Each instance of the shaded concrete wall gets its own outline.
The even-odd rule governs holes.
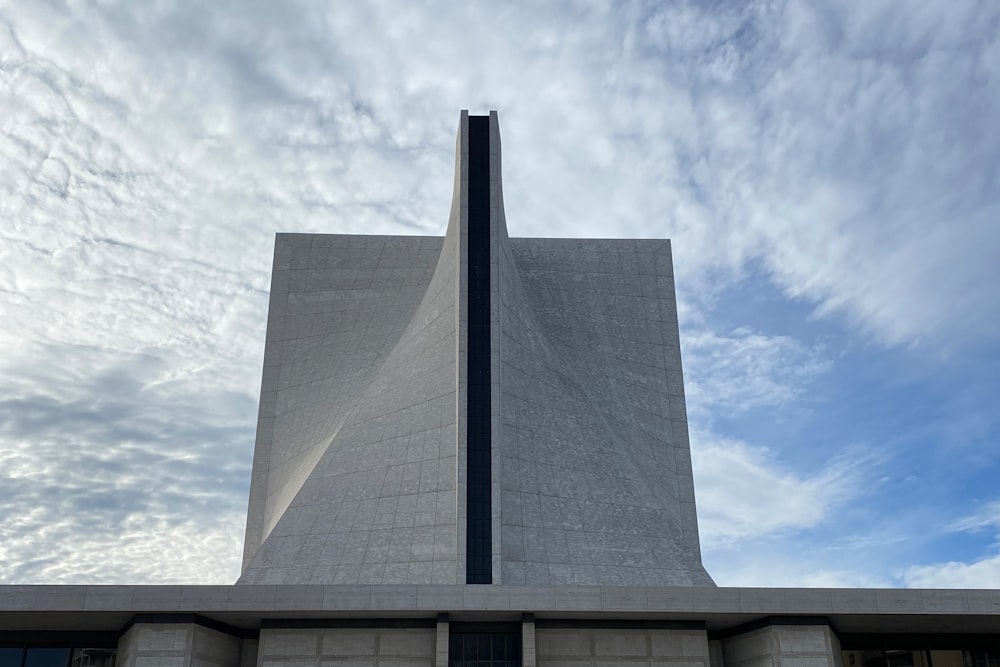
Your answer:
[[[243,640],[221,632],[190,623],[176,624],[153,624],[137,623],[128,630],[119,641],[116,663],[117,667],[247,667],[242,660],[244,651]],[[252,643],[246,652],[249,657],[254,655]]]
[[[511,239],[501,251],[502,337],[501,408],[503,582],[513,584],[712,585],[700,557],[669,246],[667,241],[528,239]]]
[[[329,235],[279,234],[276,238],[259,413],[244,556],[245,568],[276,524],[350,414],[364,389],[369,385],[413,319],[437,265],[443,242],[441,238],[333,236]]]
[[[445,239],[292,235],[278,239],[250,504],[242,584],[452,584],[465,582],[468,167],[468,114],[463,111],[456,146],[455,190]],[[701,563],[688,437],[669,241],[660,240],[508,239],[503,202],[499,127],[495,111],[490,116],[491,417],[492,583],[522,585],[713,586]]]
[[[841,667],[841,653],[839,641],[829,626],[771,626],[748,632],[723,640],[722,644],[725,667]]]
[[[277,667],[281,665],[293,665],[300,667],[435,667],[435,629],[393,629],[373,628],[339,629],[262,629],[260,636],[260,647],[258,667]]]
[[[268,497],[293,495],[258,549],[248,559],[239,583],[455,583],[458,579],[456,476],[458,398],[456,310],[460,207],[455,203],[445,239],[383,237],[325,237],[351,254],[353,245],[371,247],[363,255],[379,259],[372,281],[385,273],[381,291],[335,280],[324,286],[331,302],[350,305],[324,316],[365,323],[349,338],[357,344],[342,349],[326,338],[309,347],[317,356],[310,363],[294,364],[288,374],[293,387],[299,375],[324,377],[323,387],[310,388],[308,394],[326,388],[336,400],[326,396],[313,397],[320,415],[317,444],[296,459],[310,465],[291,476],[274,472],[283,465],[276,452],[298,447],[292,427],[273,439],[269,452]],[[287,405],[289,423],[310,422],[311,406],[305,411],[289,393]],[[269,500],[262,505],[266,527],[283,502]],[[371,362],[363,372],[343,374],[345,365],[353,369],[358,357]],[[252,490],[248,534],[257,501]]]
[[[699,667],[709,667],[709,655],[707,637],[705,630],[643,630],[621,629],[536,629],[536,662],[538,667],[598,667],[607,665]]]

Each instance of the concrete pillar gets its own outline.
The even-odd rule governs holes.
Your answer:
[[[522,619],[522,667],[536,667],[536,644],[535,623],[533,614],[523,614]]]
[[[448,614],[444,613],[440,613],[437,617],[436,630],[435,661],[435,667],[448,667],[449,653],[449,625]]]
[[[807,664],[811,667],[842,667],[840,644],[836,636],[828,625],[805,625],[775,624],[723,639],[724,667],[780,667],[791,664]]]
[[[133,624],[119,640],[117,662],[118,667],[139,667],[153,663],[161,667],[190,667],[195,664],[201,667],[241,667],[242,642],[240,638],[193,623],[140,623]]]

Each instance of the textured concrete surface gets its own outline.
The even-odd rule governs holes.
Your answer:
[[[721,641],[725,667],[841,667],[841,652],[839,640],[827,625],[811,626],[772,626],[741,634]]]
[[[260,635],[260,667],[284,665],[341,665],[355,667],[435,667],[435,629],[351,628],[334,629],[262,629]]]
[[[677,630],[661,629],[655,630],[570,628],[566,629],[536,629],[537,667],[595,667],[612,664],[689,667],[709,667],[709,657],[707,635],[704,630]]]
[[[502,247],[501,389],[502,581],[513,584],[708,585],[712,583],[701,566],[684,401],[669,241],[512,239]]]
[[[450,584],[465,582],[467,242],[468,232],[468,115],[463,112],[456,144],[455,190],[445,238],[279,235],[276,244],[259,423],[241,583]],[[491,396],[492,583],[643,586],[712,585],[700,559],[669,241],[659,240],[509,239],[503,205],[499,126],[495,112],[490,117]]]
[[[401,341],[404,331],[412,324],[441,254],[442,238],[328,236],[281,234],[276,239],[261,398],[245,550],[247,564],[283,515],[325,453],[349,459],[329,485],[332,499],[343,488],[365,485],[361,470],[353,469],[350,450],[371,431],[395,428],[390,419],[374,420],[356,410],[363,391],[374,384],[384,385],[390,380],[380,373]],[[399,456],[398,452],[376,451],[373,457]],[[359,499],[365,495],[363,490],[351,493]],[[394,462],[396,466],[408,463],[405,453],[402,462]],[[382,446],[398,450],[391,441]],[[299,532],[292,525],[284,531]],[[309,521],[300,515],[296,522]]]
[[[769,589],[698,587],[539,586],[423,585],[234,585],[230,586],[0,586],[0,630],[13,631],[36,628],[120,631],[137,613],[195,614],[239,628],[257,628],[265,619],[398,618],[434,619],[441,612],[468,617],[482,617],[481,609],[494,617],[531,613],[540,618],[641,619],[703,621],[709,630],[730,630],[767,617],[807,616],[828,618],[838,632],[944,632],[1000,634],[1000,590]]]
[[[191,623],[163,624],[135,623],[119,640],[116,664],[120,667],[240,667],[244,647],[241,639]],[[251,657],[254,642],[249,642],[247,653]]]
[[[454,206],[446,238],[302,235],[277,237],[259,422],[241,583],[453,583],[457,581],[456,487],[456,276],[458,256],[458,206]]]
[[[0,586],[0,611],[7,626],[28,612],[64,613],[67,619],[85,612],[103,614],[153,612],[281,612],[381,612],[395,610],[435,613],[441,611],[490,608],[497,611],[602,613],[689,614],[693,619],[721,615],[747,619],[767,615],[794,615],[870,617],[982,617],[1000,622],[1000,590],[890,589],[801,589],[694,587],[635,587],[568,585],[543,586],[409,585],[343,585],[109,586],[37,585],[33,586]]]

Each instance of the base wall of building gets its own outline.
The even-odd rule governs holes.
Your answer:
[[[536,663],[538,667],[606,667],[610,665],[635,666],[641,665],[681,667],[709,667],[709,653],[706,630],[638,629],[538,628],[535,633],[536,645]]]
[[[261,629],[260,634],[260,648],[257,667],[277,667],[281,666],[312,667],[435,667],[436,641],[436,630],[432,628],[321,628],[317,629]]]
[[[123,634],[118,645],[117,667],[247,667],[242,661],[245,640],[192,623],[136,623]],[[247,653],[254,653],[252,644]]]
[[[724,667],[842,667],[840,642],[828,626],[797,626],[777,625],[762,628],[734,636],[722,641]]]

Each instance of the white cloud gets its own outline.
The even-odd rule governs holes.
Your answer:
[[[994,589],[1000,587],[1000,555],[978,559],[973,562],[958,562],[954,561],[922,566],[915,566],[905,569],[900,577],[905,586],[917,588]]]
[[[907,587],[926,588],[1000,588],[1000,554],[993,553],[976,558],[970,562],[954,560],[908,567],[899,574],[899,578]],[[991,530],[995,535],[994,553],[1000,544],[1000,500],[984,504],[978,511],[954,521],[950,527],[953,532],[978,533]]]
[[[755,408],[777,407],[794,401],[811,381],[831,367],[831,362],[823,357],[821,349],[811,349],[796,339],[788,336],[765,336],[744,326],[722,334],[704,329],[686,330],[682,343],[686,368],[686,393],[688,409],[694,419],[708,421],[717,416],[739,414]]]
[[[831,519],[838,506],[852,500],[859,492],[864,469],[863,458],[840,458],[829,462],[814,474],[803,474],[784,464],[767,448],[751,446],[741,441],[695,431],[691,437],[696,443],[692,450],[699,515],[699,526],[706,548],[712,549],[775,533],[813,528]]]
[[[984,504],[977,512],[961,518],[952,525],[953,531],[975,532],[990,528],[996,529],[1000,533],[1000,499],[992,502]]]

